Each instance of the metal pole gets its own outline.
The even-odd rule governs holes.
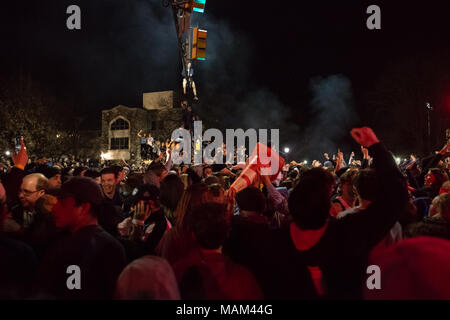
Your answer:
[[[431,128],[430,113],[432,109],[432,107],[430,103],[428,102],[426,103],[427,113],[427,133],[428,137],[427,141],[428,147],[428,151],[432,150],[431,149]]]

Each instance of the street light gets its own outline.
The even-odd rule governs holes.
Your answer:
[[[426,102],[427,114],[427,125],[428,143],[428,147],[430,150],[431,146],[431,128],[430,117],[430,113],[433,109],[433,108],[429,102]]]
[[[10,151],[6,151],[5,154],[5,155],[9,157],[11,154],[11,152]]]
[[[308,162],[307,160],[303,160],[305,161],[303,162],[305,165],[309,163]]]
[[[106,153],[101,152],[101,159],[104,160],[110,160],[111,158],[111,154],[110,152],[106,152]]]
[[[285,147],[284,150],[285,153],[289,153],[290,152],[290,148],[289,147]]]

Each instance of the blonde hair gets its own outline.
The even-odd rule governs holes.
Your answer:
[[[182,229],[188,229],[186,221],[186,215],[190,213],[194,207],[198,205],[209,201],[210,197],[209,189],[207,185],[203,183],[198,183],[190,186],[184,191],[175,211],[176,226]]]
[[[442,194],[434,198],[432,202],[433,206],[436,206],[437,210],[437,211],[441,216],[442,217],[447,220],[450,221],[450,194]]]

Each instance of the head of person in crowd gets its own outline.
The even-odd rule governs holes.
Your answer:
[[[251,186],[244,189],[236,194],[236,201],[239,208],[240,215],[244,216],[249,213],[263,214],[266,208],[266,198],[263,193],[257,188]]]
[[[288,176],[293,180],[297,179],[297,178],[299,175],[299,169],[296,167],[291,167],[291,169],[288,173]]]
[[[354,201],[356,195],[355,194],[353,184],[353,179],[356,174],[357,174],[358,170],[359,169],[351,168],[349,169],[348,169],[340,176],[339,181],[339,186],[340,192],[343,198],[347,200]]]
[[[446,193],[450,194],[450,181],[447,181],[443,183],[440,189],[440,194]]]
[[[75,168],[74,169],[72,175],[75,176],[84,176],[84,175],[88,169],[88,167],[84,166],[79,166]]]
[[[189,186],[184,192],[179,202],[175,212],[176,224],[177,227],[186,230],[190,229],[189,228],[186,217],[190,214],[195,207],[203,203],[209,202],[211,199],[208,186],[204,183],[197,183]]]
[[[69,167],[65,167],[62,171],[62,178],[61,176],[62,183],[66,182],[68,180],[72,177],[73,172],[73,168]]]
[[[328,171],[320,167],[310,169],[302,173],[298,183],[290,195],[288,203],[290,213],[298,227],[304,230],[317,230],[324,226],[328,218],[331,205],[330,199],[335,185],[335,180],[332,174]]]
[[[202,174],[203,179],[209,178],[208,177],[213,175],[212,168],[209,166],[204,166],[203,169],[203,176]]]
[[[350,165],[351,167],[355,167],[357,168],[361,167],[361,161],[359,160],[352,160],[352,163]]]
[[[190,167],[184,164],[182,164],[181,167],[181,173],[184,174],[182,173],[187,173],[187,171],[189,168]]]
[[[213,202],[224,203],[225,201],[225,190],[223,184],[223,177],[211,176],[210,176],[204,180],[204,183],[208,186],[212,201]]]
[[[405,166],[405,170],[409,170],[409,171],[413,177],[418,177],[421,173],[421,169],[417,161],[411,161],[410,163]]]
[[[180,293],[183,299],[256,299],[261,298],[260,290],[252,275],[243,267],[235,265],[221,254],[223,245],[230,233],[231,227],[231,214],[226,205],[224,204],[208,202],[197,206],[189,217],[189,224],[192,230],[192,234],[201,252],[200,256],[207,257],[201,259],[207,262],[189,264],[185,266],[184,273],[180,267],[182,263],[175,265],[174,270],[178,277]]]
[[[124,166],[123,169],[123,180],[126,180],[131,171],[130,167],[126,166]]]
[[[197,173],[194,169],[190,168],[189,167],[186,171],[186,173],[188,176],[188,185],[197,184],[195,183],[200,183],[202,178]]]
[[[324,169],[331,173],[335,180],[337,180],[337,176],[335,170],[335,168],[333,167],[324,167]]]
[[[195,207],[192,212],[188,217],[189,221],[188,222],[192,229],[193,234],[197,242],[203,250],[221,250],[222,246],[229,234],[231,227],[231,216],[225,204],[211,202],[207,202]]]
[[[118,172],[112,168],[108,167],[101,170],[101,187],[105,196],[111,199],[114,197],[116,190],[117,183],[118,179]]]
[[[113,171],[114,170],[116,178],[116,184],[120,184],[124,179],[125,175],[124,167],[119,165],[113,165],[110,167]]]
[[[30,210],[33,210],[38,199],[45,195],[46,191],[48,187],[48,180],[43,174],[39,173],[34,173],[24,177],[21,184],[18,197],[23,208]]]
[[[97,219],[103,199],[102,193],[99,185],[95,183],[95,181],[90,178],[84,177],[74,177],[63,184],[61,188],[52,193],[57,197],[58,201],[54,205],[52,210],[55,223],[58,228],[68,228],[72,233],[83,227],[98,224]]]
[[[443,183],[449,180],[447,174],[442,170],[438,168],[431,168],[425,176],[425,186],[430,187],[434,190],[439,190]]]
[[[330,168],[328,167],[333,167],[333,163],[329,160],[326,160],[323,165],[325,167]]]
[[[61,187],[62,183],[61,174],[61,170],[57,168],[48,166],[41,166],[35,171],[38,173],[42,173],[48,180],[48,189],[59,188]]]
[[[101,185],[101,176],[100,171],[99,171],[96,169],[89,169],[85,172],[84,176],[93,179],[97,184]]]
[[[144,183],[149,184],[155,185],[156,187],[160,188],[160,184],[163,179],[167,176],[168,172],[164,165],[158,162],[153,162],[148,168],[145,174],[144,175]]]
[[[124,190],[127,194],[131,194],[132,193],[134,189],[138,188],[140,185],[144,184],[143,179],[143,174],[141,173],[132,172],[128,177],[126,182],[124,186]]]
[[[115,298],[121,300],[179,300],[180,298],[177,281],[171,266],[164,258],[147,255],[132,262],[123,270],[118,279]]]
[[[429,215],[433,217],[440,217],[450,222],[450,194],[441,194],[433,199],[431,206],[430,205]]]
[[[132,206],[137,205],[139,201],[144,201],[145,205],[149,208],[151,213],[154,212],[159,211],[161,202],[160,199],[160,190],[155,185],[145,184],[138,187],[135,195],[132,200]]]
[[[280,187],[283,187],[287,189],[288,190],[292,189],[294,185],[294,181],[291,179],[289,178],[281,182]]]
[[[49,189],[48,194],[46,194],[40,198],[38,200],[36,203],[36,207],[39,212],[46,214],[52,214],[53,208],[55,204],[56,204],[58,200],[56,196],[52,195],[53,192],[57,193],[58,188],[54,189]]]
[[[377,184],[377,177],[376,172],[372,169],[364,169],[357,171],[353,178],[353,184],[356,192],[356,196],[358,197],[360,207],[369,205],[373,201],[375,200],[378,185]]]
[[[166,177],[160,184],[161,199],[161,203],[167,210],[168,216],[170,219],[176,209],[181,198],[183,194],[184,189],[184,185],[180,177],[176,175],[172,174]]]
[[[379,285],[382,290],[370,290],[367,286],[363,286],[365,299],[373,300],[447,300],[450,296],[450,279],[448,276],[448,271],[450,267],[450,241],[434,237],[426,237],[422,236],[401,241],[385,250],[383,250],[371,255],[368,265],[376,265],[381,271],[381,277],[379,277]]]
[[[180,176],[182,172],[181,171],[181,167],[177,165],[172,165],[171,171],[173,171],[176,175]]]

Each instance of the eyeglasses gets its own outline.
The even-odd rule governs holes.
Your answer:
[[[20,189],[19,192],[19,194],[22,193],[25,195],[23,196],[30,196],[35,193],[41,190],[31,191],[24,189]]]

